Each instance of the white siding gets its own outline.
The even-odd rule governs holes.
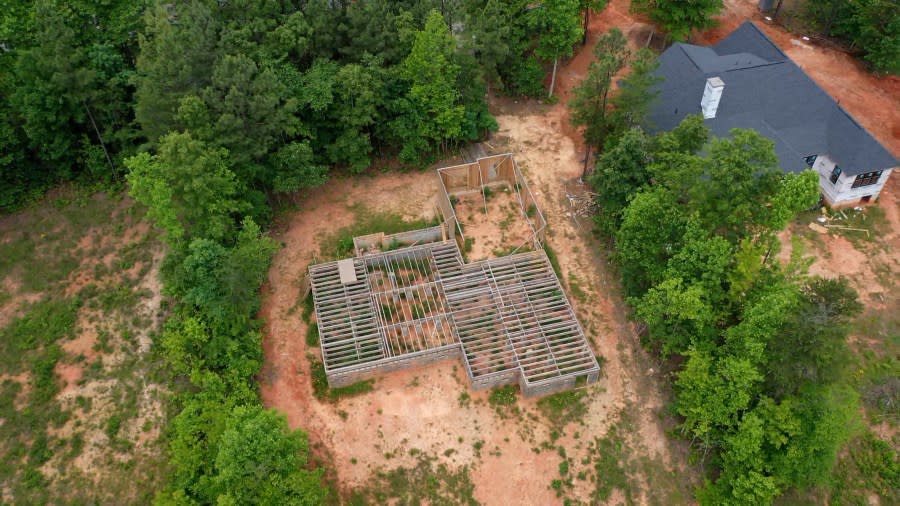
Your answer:
[[[832,206],[852,205],[858,203],[863,196],[871,196],[872,201],[876,200],[880,192],[891,173],[892,169],[884,170],[877,184],[855,188],[851,188],[856,176],[847,175],[842,173],[836,182],[832,183],[830,179],[835,163],[826,155],[818,155],[812,168],[819,174],[820,189],[827,203]]]

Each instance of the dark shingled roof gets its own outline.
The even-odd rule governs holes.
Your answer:
[[[687,114],[701,114],[701,99],[707,77],[720,77],[726,84],[715,117],[704,121],[715,136],[726,137],[732,128],[752,128],[774,141],[781,169],[795,173],[806,168],[805,156],[825,154],[838,163],[845,174],[852,175],[895,167],[898,161],[794,63],[764,34],[749,20],[712,48],[676,43],[660,56],[657,74],[665,79],[659,85],[659,96],[651,108],[648,119],[650,131],[672,130]]]

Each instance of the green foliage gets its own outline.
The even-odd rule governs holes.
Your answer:
[[[640,175],[623,183],[634,195],[619,194],[614,187],[601,199],[603,211],[622,209],[620,222],[614,214],[600,219],[605,228],[615,230],[616,256],[636,315],[647,327],[645,341],[665,354],[677,354],[684,358],[676,372],[674,410],[681,418],[680,432],[714,465],[715,472],[697,496],[701,504],[771,504],[784,490],[825,484],[841,447],[853,433],[858,399],[847,383],[848,352],[846,342],[849,322],[861,308],[846,281],[808,278],[798,273],[795,265],[784,271],[769,258],[776,243],[775,233],[818,198],[817,177],[813,172],[785,176],[776,168],[773,144],[753,131],[733,130],[730,138],[706,141],[708,133],[699,118],[689,117],[675,130],[648,140],[639,132],[628,132],[600,161],[596,185],[617,184],[613,168],[620,159],[630,173]],[[607,175],[613,182],[599,180]]]
[[[554,394],[540,399],[537,404],[538,408],[548,421],[561,428],[571,422],[580,421],[587,412],[587,407],[584,403],[586,393],[582,390],[572,390],[570,391]]]
[[[230,415],[222,432],[215,457],[216,474],[210,487],[217,492],[215,501],[220,504],[268,504],[321,505],[327,495],[320,485],[321,472],[302,469],[307,464],[308,450],[306,435],[299,431],[289,431],[285,417],[271,410],[265,410],[260,407],[236,407]]]
[[[580,14],[581,6],[579,0],[544,0],[535,8],[531,10],[529,22],[530,28],[538,34],[538,44],[535,50],[535,54],[542,59],[550,61],[571,56],[575,45],[582,38],[583,32]]]
[[[317,323],[313,322],[314,323],[309,324],[306,335],[305,342],[308,347],[315,347],[319,346],[320,340],[319,329]]]
[[[132,197],[148,207],[148,215],[161,228],[165,230],[170,241],[176,243],[187,237],[207,237],[214,240],[223,239],[231,228],[232,214],[246,210],[247,206],[238,199],[239,184],[233,172],[228,169],[226,161],[228,154],[226,150],[213,147],[193,138],[190,133],[171,133],[160,139],[159,154],[152,156],[145,152],[128,159],[125,163],[131,171],[128,176]]]
[[[0,127],[0,209],[11,209],[60,181],[76,179],[110,182],[120,178],[121,154],[131,152],[137,136],[130,124],[132,120],[132,97],[128,79],[133,70],[132,62],[138,45],[134,34],[140,27],[142,4],[124,1],[112,1],[102,4],[80,3],[76,5],[47,0],[7,6],[0,18],[0,38],[5,42],[0,66],[0,95],[4,96]]]
[[[362,394],[367,393],[373,390],[374,382],[372,379],[360,381],[343,387],[332,388],[329,386],[324,364],[312,355],[307,355],[310,366],[312,383],[314,395],[319,399],[324,401],[335,402],[345,397],[350,397]]]
[[[895,75],[900,74],[900,5],[890,0],[863,0],[859,1],[837,0],[805,2],[805,15],[813,21],[825,35],[837,37],[849,43],[852,48],[862,51],[865,59],[876,71]]]
[[[584,127],[584,137],[587,144],[598,150],[603,147],[604,143],[609,136],[623,127],[625,116],[610,114],[610,97],[612,89],[613,78],[628,62],[631,57],[624,34],[616,27],[598,39],[593,51],[595,59],[589,66],[587,76],[575,89],[573,98],[569,103],[572,124],[577,127]],[[637,91],[636,87],[632,87],[629,93]],[[631,97],[637,101],[641,98]]]
[[[870,494],[878,495],[881,504],[892,504],[900,501],[900,453],[887,442],[878,438],[868,431],[867,433],[855,439],[849,444],[847,453],[841,457],[835,468],[834,478],[831,487],[830,503],[835,505],[866,504],[870,503]]]
[[[488,401],[490,405],[496,408],[501,407],[511,406],[516,404],[517,397],[516,393],[518,388],[514,385],[505,385],[492,390],[488,398]]]
[[[410,84],[410,90],[401,115],[395,127],[398,137],[403,140],[402,158],[409,162],[417,161],[421,154],[446,141],[458,138],[461,133],[461,125],[465,110],[463,106],[457,105],[459,94],[454,85],[459,68],[453,61],[454,41],[441,15],[436,11],[432,11],[424,29],[417,34],[410,53],[401,66],[401,74]]]
[[[634,128],[624,132],[611,149],[607,149],[597,160],[595,169],[589,177],[588,181],[597,193],[596,199],[600,209],[594,220],[599,229],[606,235],[613,235],[621,224],[622,216],[630,198],[650,182],[650,175],[646,168],[650,158],[650,153],[647,136],[640,129]]]
[[[715,25],[714,17],[720,13],[724,6],[722,0],[693,0],[689,1],[673,0],[632,0],[631,5],[631,11],[648,15],[653,22],[673,39],[677,41],[685,41],[694,30],[710,28]]]

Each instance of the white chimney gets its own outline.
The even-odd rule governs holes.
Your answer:
[[[725,83],[718,77],[711,77],[706,80],[704,91],[701,102],[701,106],[704,119],[710,119],[715,118],[718,106],[724,89]]]

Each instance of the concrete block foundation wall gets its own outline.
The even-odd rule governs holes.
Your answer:
[[[374,378],[393,371],[426,365],[443,360],[454,359],[460,359],[462,351],[460,346],[455,345],[450,347],[428,350],[414,354],[400,356],[385,360],[368,367],[346,372],[326,372],[327,379],[330,387],[334,388],[346,386],[361,381]]]

